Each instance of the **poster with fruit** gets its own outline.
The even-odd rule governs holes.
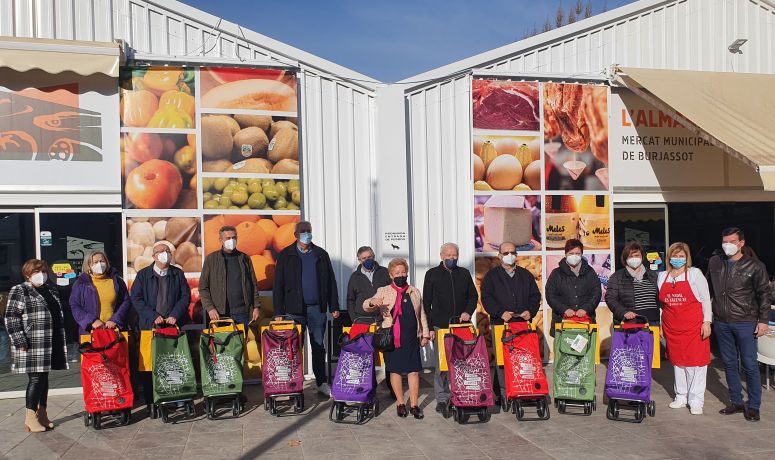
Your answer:
[[[477,279],[481,279],[483,268],[497,266],[499,260],[493,258],[501,241],[513,241],[517,246],[520,261],[536,259],[529,265],[547,274],[551,272],[563,256],[565,242],[573,237],[582,241],[604,285],[611,270],[611,234],[613,218],[608,177],[608,87],[599,85],[516,81],[499,76],[494,78],[476,78],[472,79],[471,96],[471,188],[474,200],[473,224]],[[541,322],[547,334],[552,320],[544,298]]]
[[[139,271],[153,263],[153,247],[159,243],[165,244],[171,252],[171,263],[181,269],[186,273],[200,273],[203,257],[203,249],[201,239],[201,219],[197,217],[145,217],[133,216],[126,219],[127,238],[126,255],[128,277],[132,277]]]
[[[133,128],[172,129],[190,129],[195,127],[195,69],[186,67],[130,67],[122,69],[120,87],[120,118],[122,127]]]
[[[207,215],[204,220],[203,238],[204,242],[204,256],[221,249],[221,244],[219,234],[220,229],[226,226],[235,227],[237,234],[237,249],[250,256],[256,275],[259,291],[269,291],[273,288],[274,270],[277,254],[285,248],[295,242],[294,229],[296,223],[300,220],[300,216],[285,215],[229,214]]]

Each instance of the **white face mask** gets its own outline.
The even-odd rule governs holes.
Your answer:
[[[99,275],[105,273],[106,267],[107,266],[105,262],[99,262],[91,265],[91,269],[92,273]]]
[[[162,252],[157,255],[157,260],[161,263],[166,265],[169,261],[169,254],[166,252]]]
[[[581,255],[575,254],[571,254],[566,256],[566,261],[570,266],[575,267],[581,262]]]
[[[638,269],[642,264],[642,259],[637,257],[627,258],[627,264],[630,268],[634,269]]]
[[[225,243],[223,244],[225,249],[231,251],[235,249],[236,247],[236,239],[229,239],[223,242]]]
[[[503,256],[503,263],[510,266],[514,264],[517,258],[516,255],[511,254],[507,254],[509,255]]]
[[[738,253],[739,249],[737,245],[733,243],[722,243],[722,248],[724,252],[728,257],[732,257]]]
[[[42,286],[45,283],[46,279],[46,275],[42,272],[35,272],[30,278],[30,282],[34,285],[32,286],[38,287]]]

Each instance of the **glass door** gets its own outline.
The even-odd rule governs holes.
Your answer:
[[[614,227],[615,259],[616,269],[622,268],[621,255],[624,246],[630,242],[635,241],[641,244],[646,252],[649,263],[648,268],[657,271],[662,271],[665,267],[665,252],[668,246],[668,233],[667,206],[663,204],[615,204],[614,209]]]

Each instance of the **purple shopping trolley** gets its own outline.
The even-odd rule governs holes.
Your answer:
[[[340,345],[341,349],[336,371],[333,378],[331,389],[331,395],[333,400],[329,416],[330,420],[340,423],[352,423],[361,424],[376,415],[378,408],[375,396],[376,390],[375,380],[374,357],[375,351],[372,344],[372,335],[369,331],[367,324],[365,330],[359,329],[360,324],[355,324],[349,334],[343,334],[340,339]],[[347,421],[350,413],[355,413],[355,421]]]
[[[654,337],[645,318],[635,318],[634,323],[625,323],[614,328],[604,390],[608,400],[607,419],[637,423],[641,423],[647,414],[653,417],[655,413],[655,404],[651,397],[651,380]],[[621,417],[620,412],[624,409],[634,411],[634,417]]]

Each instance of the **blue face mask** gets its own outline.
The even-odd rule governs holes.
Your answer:
[[[367,259],[362,262],[363,267],[368,270],[372,270],[376,265],[376,261],[373,259]]]
[[[447,269],[451,270],[457,267],[457,263],[458,263],[457,259],[445,259],[444,261],[444,265]]]
[[[670,260],[670,265],[674,267],[675,268],[682,268],[686,263],[686,259],[684,258],[677,258],[671,257]]]
[[[310,232],[304,232],[299,235],[299,241],[304,244],[310,244],[312,241],[312,233]]]

